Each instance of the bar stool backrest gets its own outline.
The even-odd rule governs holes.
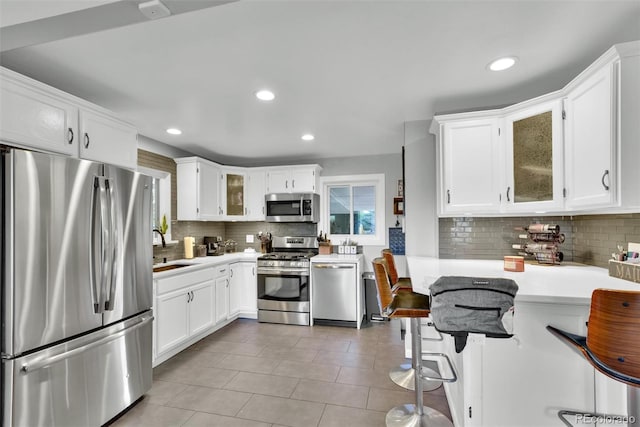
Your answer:
[[[378,297],[381,313],[387,309],[393,300],[393,295],[392,293],[388,275],[386,269],[386,263],[384,259],[379,256],[372,261],[378,293]]]
[[[591,305],[587,336],[587,348],[604,364],[609,368],[636,381],[630,381],[613,375],[605,370],[600,369],[597,364],[593,365],[603,373],[612,378],[637,387],[640,376],[640,292],[632,291],[601,289],[596,289],[592,295]]]
[[[391,250],[387,248],[382,250],[382,256],[386,262],[387,270],[391,283],[391,285],[395,285],[398,282],[399,278],[397,271],[393,254]]]

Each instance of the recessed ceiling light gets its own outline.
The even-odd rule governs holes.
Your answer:
[[[516,63],[517,59],[516,57],[504,57],[495,60],[491,62],[488,66],[489,69],[493,71],[500,71],[505,70],[512,67]]]
[[[311,141],[315,139],[314,135],[310,134],[306,134],[302,135],[301,139],[305,141]]]
[[[165,131],[168,133],[172,135],[178,135],[182,134],[182,131],[180,129],[174,128],[169,128]]]
[[[264,89],[266,90],[261,90],[257,92],[256,92],[255,96],[260,100],[265,101],[270,101],[274,99],[275,97],[274,93],[272,91],[268,90]]]

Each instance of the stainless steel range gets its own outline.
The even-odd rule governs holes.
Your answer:
[[[263,322],[302,325],[310,325],[310,301],[309,297],[310,269],[310,258],[318,253],[318,246],[317,237],[273,237],[272,244],[273,252],[260,256],[257,261],[258,271],[258,321]]]

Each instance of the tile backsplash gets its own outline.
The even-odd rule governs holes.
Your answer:
[[[512,248],[512,244],[526,242],[517,235],[525,233],[514,229],[534,223],[544,223],[559,224],[561,233],[565,233],[565,242],[560,245],[565,261],[572,261],[606,268],[608,261],[618,245],[622,244],[626,248],[626,242],[640,242],[640,213],[626,214],[530,217],[509,217],[505,218],[487,217],[470,217],[440,218],[439,223],[439,257],[444,258],[469,259],[502,259],[504,255],[516,255],[518,250]]]

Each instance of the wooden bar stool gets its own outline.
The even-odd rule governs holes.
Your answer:
[[[381,253],[391,286],[392,292],[405,291],[413,291],[410,277],[399,277],[398,275],[392,250],[388,248],[381,250]],[[390,379],[396,384],[408,390],[415,390],[414,371],[412,364],[405,363],[392,368],[389,373]],[[423,391],[432,391],[442,386],[442,381],[434,381],[423,379]],[[437,378],[438,376],[437,372],[427,367],[423,367],[423,375],[428,377]],[[438,339],[424,339],[430,341],[443,341],[441,334]]]
[[[453,427],[452,422],[442,413],[432,408],[423,405],[423,394],[422,379],[425,378],[422,367],[422,343],[420,327],[420,320],[430,315],[429,296],[408,291],[392,292],[384,258],[375,258],[372,263],[377,285],[379,301],[382,315],[392,318],[410,318],[413,337],[412,344],[412,364],[414,371],[415,404],[407,404],[393,408],[386,414],[386,426],[391,427],[403,427],[407,426],[416,427],[432,426],[437,427]],[[453,381],[457,379],[452,365],[447,357],[440,353],[424,353],[430,356],[443,357],[448,363],[453,376],[449,378],[435,377],[426,379],[441,381]]]
[[[400,289],[407,289],[412,290],[412,285],[410,277],[399,277],[396,267],[395,261],[392,250],[387,248],[381,251],[382,256],[386,262],[386,266],[390,281],[393,291]]]
[[[627,385],[628,415],[628,423],[633,418],[637,423],[640,415],[640,292],[619,290],[597,289],[592,293],[591,305],[586,337],[573,334],[548,325],[548,330],[582,354],[587,361],[596,369],[605,375]],[[572,426],[565,416],[611,417],[612,415],[562,410],[557,413],[565,425]]]

